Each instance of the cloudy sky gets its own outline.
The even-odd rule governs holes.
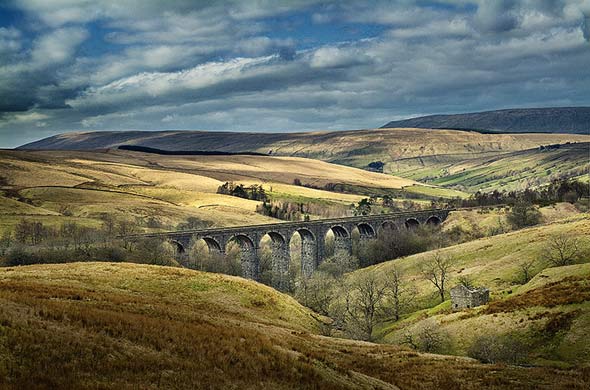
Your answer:
[[[590,105],[590,0],[579,0],[337,1],[293,0],[289,1],[91,0],[1,0],[0,5],[0,147],[12,147],[53,134],[70,131],[142,129],[147,130],[177,129],[266,131],[334,130],[378,127],[390,120],[426,114],[463,112],[513,107],[573,106]]]

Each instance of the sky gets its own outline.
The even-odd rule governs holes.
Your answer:
[[[517,107],[590,106],[590,0],[448,0],[352,1],[276,0],[207,1],[173,0],[0,0],[0,147],[9,148],[62,132],[104,130],[216,130],[273,132],[375,128],[391,120],[438,113],[456,113]]]

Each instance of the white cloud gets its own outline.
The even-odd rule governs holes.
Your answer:
[[[51,65],[63,63],[72,59],[76,49],[88,36],[87,30],[80,28],[63,28],[54,30],[50,33],[39,38],[33,43],[33,48],[31,54],[31,58],[34,67],[43,67]]]
[[[16,52],[21,49],[22,45],[21,42],[21,38],[22,34],[16,28],[12,28],[0,27],[0,55],[7,55]]]
[[[8,114],[4,116],[0,122],[0,127],[5,127],[13,125],[28,125],[33,124],[38,127],[45,127],[47,123],[43,122],[43,121],[52,117],[47,114],[42,113],[35,111],[27,111],[29,112],[20,113]]]
[[[43,134],[85,127],[95,129],[157,129],[161,127],[238,130],[286,130],[339,129],[376,126],[406,115],[505,107],[513,105],[590,104],[590,53],[588,49],[590,0],[533,0],[489,2],[483,0],[439,1],[432,7],[412,0],[363,2],[343,1],[322,2],[310,9],[310,1],[200,2],[181,0],[170,2],[155,1],[18,0],[21,8],[36,25],[26,28],[0,27],[0,109],[1,137],[7,135],[7,128],[23,131],[44,125]],[[347,41],[335,42],[333,34],[305,37],[309,24],[277,27],[277,15],[306,9],[315,32],[359,27],[358,40],[346,33]],[[92,20],[106,36],[94,36],[90,46],[81,46],[96,27],[83,25]],[[378,32],[364,35],[363,27]],[[93,52],[94,44],[107,51]]]
[[[313,68],[334,68],[349,67],[351,66],[370,62],[371,58],[361,50],[353,48],[323,47],[315,51],[311,54],[310,66]]]
[[[186,70],[175,72],[145,72],[118,80],[103,86],[89,89],[78,98],[66,102],[74,108],[97,104],[114,104],[132,99],[154,98],[161,97],[171,94],[180,94],[188,90],[197,90],[212,86],[216,84],[251,76],[258,73],[257,67],[276,58],[276,56],[268,56],[259,58],[238,58],[225,62],[210,62]]]

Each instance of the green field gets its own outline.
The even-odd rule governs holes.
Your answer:
[[[437,156],[409,159],[392,163],[385,168],[392,174],[445,187],[454,188],[473,193],[477,191],[490,192],[494,190],[521,190],[531,187],[538,187],[548,183],[552,180],[565,177],[578,179],[587,182],[590,170],[590,162],[588,158],[590,151],[590,143],[579,143],[575,144],[563,145],[558,149],[545,151],[533,149],[490,156],[483,155],[476,158],[462,156]]]
[[[401,320],[382,323],[375,332],[375,337],[383,342],[398,344],[405,342],[407,334],[416,334],[433,320],[446,341],[442,353],[464,355],[477,337],[488,335],[500,336],[509,333],[516,333],[532,347],[527,359],[528,363],[558,365],[566,363],[573,365],[590,363],[590,349],[582,335],[590,317],[590,296],[563,302],[563,296],[575,296],[571,286],[573,282],[580,291],[587,291],[590,283],[590,215],[571,212],[570,217],[560,220],[557,215],[565,216],[569,212],[566,205],[543,210],[547,223],[540,226],[480,239],[462,244],[398,259],[356,271],[348,276],[353,279],[371,273],[383,278],[390,274],[394,266],[403,276],[405,281],[415,288],[416,295],[411,309]],[[420,268],[438,252],[441,256],[451,259],[451,270],[447,283],[447,289],[459,283],[459,278],[465,278],[475,285],[490,288],[492,304],[458,313],[450,312],[450,299],[441,304],[433,285],[422,276]],[[565,235],[577,240],[580,256],[578,265],[552,268],[543,259],[548,239],[558,235]],[[445,223],[447,228],[464,225],[478,216],[491,223],[502,214],[498,211],[481,215],[474,211],[463,211],[451,215]],[[520,264],[531,259],[535,261],[531,271],[536,277],[525,285],[520,282]],[[554,318],[566,318],[569,322],[553,334],[542,333]],[[494,311],[493,307],[510,307],[512,301],[525,303],[515,309]],[[527,294],[534,297],[545,296],[550,300],[543,302],[525,298]],[[551,298],[554,291],[565,291],[555,298]]]

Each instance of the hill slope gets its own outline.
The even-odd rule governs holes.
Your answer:
[[[144,228],[150,219],[164,229],[170,230],[191,216],[217,226],[241,225],[278,222],[277,220],[257,213],[255,208],[262,202],[217,193],[217,188],[227,180],[246,185],[261,184],[272,200],[289,201],[318,206],[311,214],[312,219],[320,216],[313,212],[334,213],[333,217],[348,212],[349,206],[372,193],[375,188],[396,191],[435,191],[435,195],[447,192],[451,195],[462,193],[418,185],[414,181],[305,158],[260,156],[166,156],[117,150],[106,152],[72,151],[0,151],[0,232],[12,226],[23,217],[31,217],[53,226],[74,219],[86,226],[100,226],[102,213],[108,213],[121,219],[133,220]],[[352,189],[352,193],[331,192],[323,189],[328,183],[342,184]],[[292,185],[295,178],[316,188]]]
[[[472,389],[491,388],[558,388],[581,389],[587,386],[589,378],[568,370],[526,368],[478,364],[466,359],[420,354],[398,347],[322,337],[315,334],[315,322],[310,311],[300,306],[291,298],[259,284],[238,278],[166,267],[105,263],[73,263],[71,264],[0,268],[0,388],[78,388],[142,388],[279,389],[302,388],[342,389],[419,389],[442,388]]]
[[[501,299],[497,298],[489,304],[472,309],[453,313],[448,308],[448,304],[441,305],[434,310],[423,312],[418,316],[414,316],[387,329],[386,341],[396,343],[402,342],[402,334],[415,333],[428,324],[435,323],[441,333],[445,334],[446,340],[445,352],[461,355],[466,355],[477,339],[493,340],[497,343],[509,334],[522,344],[521,351],[523,361],[536,364],[581,365],[590,363],[590,345],[586,338],[586,331],[590,323],[590,264],[578,264],[569,266],[544,269],[528,283],[519,288],[514,288],[512,293],[504,295]],[[486,350],[476,350],[480,354]]]
[[[411,127],[437,129],[470,129],[480,131],[520,133],[527,132],[556,133],[569,133],[590,134],[590,107],[564,107],[562,108],[544,108],[512,109],[449,115],[434,115],[389,122],[382,128]]]
[[[545,184],[557,179],[567,177],[587,181],[590,170],[590,143],[585,142],[544,149],[538,148],[480,157],[457,159],[450,156],[436,156],[409,158],[385,164],[383,171],[391,174],[445,187],[458,188],[471,192],[481,191],[488,192],[495,190],[520,190]]]
[[[556,220],[549,210],[545,210],[547,220],[554,221],[547,224],[481,239],[441,249],[439,254],[452,260],[452,268],[447,281],[448,288],[455,286],[461,276],[475,285],[490,288],[492,303],[483,307],[458,313],[451,313],[450,299],[441,304],[432,284],[425,279],[421,272],[422,266],[433,258],[435,251],[422,253],[387,262],[351,273],[350,277],[355,278],[370,273],[383,277],[389,275],[394,267],[399,271],[416,292],[413,311],[397,322],[386,322],[375,334],[383,341],[397,344],[405,342],[407,333],[418,334],[425,325],[434,323],[446,340],[440,352],[465,355],[478,336],[498,336],[515,333],[531,347],[526,361],[530,363],[573,364],[590,364],[590,343],[580,337],[590,318],[590,297],[587,293],[590,280],[590,214],[574,215],[566,219]],[[550,268],[542,259],[548,240],[556,235],[564,235],[577,239],[582,264],[564,267]],[[520,285],[521,274],[520,263],[535,260],[530,272],[539,275],[526,284]],[[451,215],[443,228],[451,228],[462,222],[469,212],[459,212],[458,216]],[[560,327],[550,330],[551,322]]]
[[[137,145],[165,150],[243,152],[248,151],[283,156],[294,156],[311,158],[363,168],[367,166],[369,162],[379,160],[386,162],[407,158],[437,155],[458,155],[462,157],[487,153],[503,153],[539,147],[543,145],[570,142],[590,142],[590,135],[554,134],[483,134],[475,132],[451,130],[407,129],[380,129],[328,132],[298,133],[245,133],[190,131],[111,131],[66,133],[50,137],[18,147],[19,149],[46,150],[85,150],[114,148],[123,145]]]

